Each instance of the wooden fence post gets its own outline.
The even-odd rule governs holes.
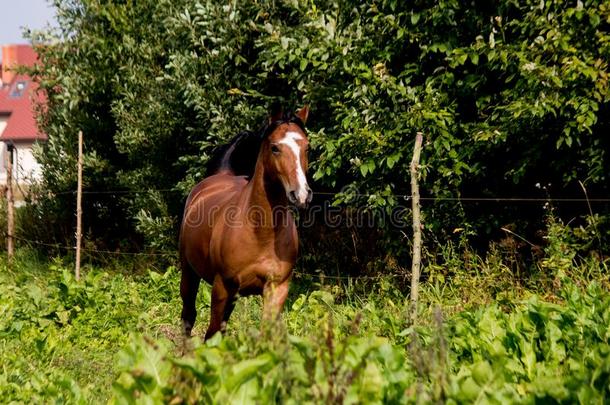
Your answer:
[[[82,131],[79,131],[78,136],[78,146],[77,191],[77,213],[76,240],[75,277],[77,281],[80,280],[81,252],[82,226],[82,208],[81,204],[82,200],[82,177],[83,155],[83,136]]]
[[[8,158],[7,165],[7,237],[7,251],[9,266],[14,258],[14,237],[15,233],[14,212],[13,176],[13,174],[14,145],[11,143],[7,143]]]
[[[418,171],[423,139],[423,134],[417,131],[412,160],[410,166],[411,188],[413,227],[413,240],[412,263],[411,294],[411,315],[414,322],[417,318],[417,313],[418,295],[421,261],[421,244],[422,246],[421,225],[420,198],[418,182]]]

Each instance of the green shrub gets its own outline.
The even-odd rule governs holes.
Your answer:
[[[61,403],[88,403],[92,400],[100,401],[108,395],[108,388],[115,377],[113,369],[117,348],[127,344],[130,331],[148,331],[153,338],[170,331],[167,326],[179,318],[177,296],[173,293],[176,282],[175,271],[170,269],[163,275],[155,273],[135,279],[121,274],[110,275],[105,271],[85,269],[82,281],[76,283],[71,268],[60,262],[39,261],[36,253],[22,249],[17,252],[12,270],[7,269],[3,257],[0,267],[0,315],[0,362],[4,365],[0,372],[0,396],[6,402],[43,403],[53,399]]]
[[[565,227],[554,223],[548,250],[536,271],[517,278],[507,267],[511,260],[500,250],[482,258],[447,246],[443,261],[423,269],[430,277],[421,286],[418,326],[414,327],[407,314],[409,290],[397,288],[396,277],[336,279],[314,276],[298,268],[280,324],[261,325],[261,297],[240,298],[224,336],[200,343],[209,317],[210,287],[202,284],[198,298],[199,316],[192,341],[184,341],[180,328],[179,273],[174,269],[133,275],[131,262],[115,263],[115,269],[84,267],[81,282],[75,281],[70,260],[41,258],[34,250],[18,249],[12,269],[8,269],[3,256],[0,260],[0,396],[7,402],[43,403],[50,402],[83,403],[110,401],[119,403],[160,402],[278,402],[392,403],[437,402],[533,402],[603,403],[609,399],[610,300],[607,264],[591,258],[577,259],[572,253],[578,244],[565,243]]]
[[[142,399],[178,403],[260,403],[412,403],[442,400],[448,403],[536,403],[540,401],[579,403],[603,403],[610,398],[610,333],[606,326],[610,318],[610,301],[606,291],[592,283],[584,292],[572,287],[563,289],[561,303],[546,302],[535,296],[504,309],[495,304],[477,310],[461,312],[452,317],[439,329],[428,326],[418,328],[415,335],[412,329],[405,329],[399,334],[421,343],[408,348],[391,339],[375,337],[358,330],[358,321],[352,323],[351,333],[341,332],[339,326],[327,320],[323,326],[308,334],[277,336],[277,325],[270,331],[241,333],[236,337],[222,338],[218,335],[205,345],[197,344],[183,356],[172,354],[169,343],[135,339],[122,354],[122,373],[115,383],[115,400],[119,403]]]
[[[422,130],[427,138],[423,156],[422,191],[429,197],[485,196],[545,197],[534,185],[553,183],[555,196],[582,195],[577,180],[585,182],[592,196],[608,194],[608,78],[609,35],[605,29],[610,13],[607,3],[594,0],[571,2],[556,0],[540,2],[505,0],[496,2],[424,1],[269,1],[224,3],[194,0],[121,2],[57,0],[61,40],[39,48],[42,64],[32,72],[49,100],[39,122],[49,138],[41,155],[45,188],[52,193],[75,190],[76,133],[85,131],[85,188],[92,191],[121,189],[133,194],[89,195],[84,203],[86,227],[95,239],[112,245],[122,242],[140,244],[142,236],[152,245],[172,245],[171,231],[178,224],[183,200],[190,187],[205,175],[204,166],[213,148],[242,129],[258,127],[272,104],[282,102],[291,108],[306,102],[311,103],[312,174],[318,190],[342,191],[333,201],[382,211],[394,208],[409,191],[409,162],[415,131]],[[465,227],[485,241],[508,222],[531,233],[542,228],[543,208],[475,202],[438,201],[427,203],[425,225],[441,239],[452,237],[452,229]],[[47,212],[54,211],[61,223],[71,224],[74,212],[71,195],[55,194]],[[565,216],[585,213],[578,206],[564,206]],[[37,36],[37,40],[49,40],[49,34]]]

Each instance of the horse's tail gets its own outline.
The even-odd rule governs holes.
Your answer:
[[[217,147],[207,164],[206,175],[210,175],[222,172],[228,172],[235,175],[244,176],[252,176],[253,174],[261,144],[262,138],[253,132],[245,131],[235,136],[231,141],[226,144]]]

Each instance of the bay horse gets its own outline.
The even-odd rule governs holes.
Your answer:
[[[263,295],[263,319],[272,319],[280,314],[288,293],[288,288],[298,251],[298,235],[291,205],[302,209],[312,200],[312,192],[306,179],[308,141],[305,128],[309,110],[306,105],[295,114],[275,114],[258,133],[242,132],[212,157],[207,177],[193,188],[187,199],[181,226],[179,246],[181,269],[180,291],[183,303],[181,316],[185,335],[190,336],[196,317],[196,298],[201,278],[212,286],[210,323],[205,336],[206,341],[218,331],[224,331],[238,296]]]

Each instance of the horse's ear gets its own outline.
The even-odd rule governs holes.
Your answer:
[[[309,113],[309,107],[310,106],[306,105],[297,111],[296,115],[303,123],[304,124],[306,123]]]

